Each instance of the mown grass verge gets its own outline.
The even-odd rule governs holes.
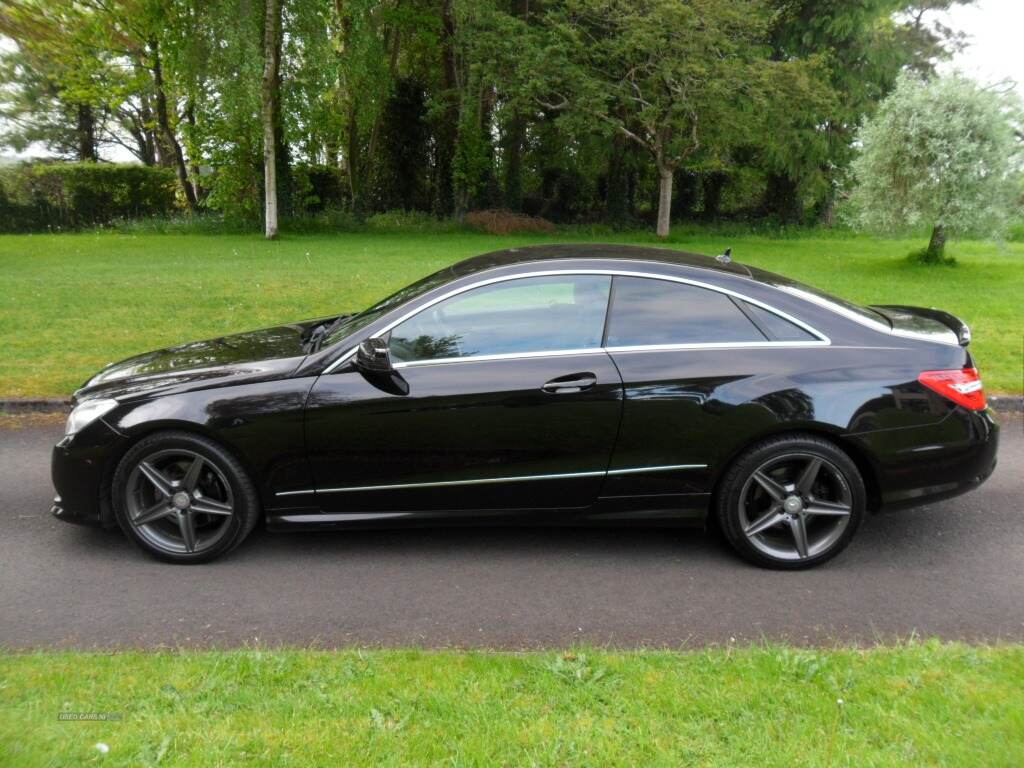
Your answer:
[[[361,308],[415,279],[462,258],[495,249],[540,242],[609,241],[651,244],[656,240],[648,234],[589,234],[583,229],[548,236],[492,236],[462,232],[425,234],[369,233],[287,235],[277,242],[266,242],[257,235],[200,235],[91,233],[0,237],[0,397],[67,396],[101,365],[133,354],[174,343]],[[1024,306],[1024,245],[963,242],[950,246],[958,266],[930,268],[912,264],[904,257],[921,243],[812,232],[775,237],[688,229],[674,236],[667,246],[713,254],[730,245],[737,260],[779,272],[862,303],[899,303],[941,307],[969,321],[976,337],[972,345],[990,392],[1017,393],[1024,389]]]
[[[0,656],[0,764],[23,767],[56,765],[163,766],[269,765],[464,766],[794,766],[1024,766],[1024,646],[979,647],[928,642],[861,650],[807,650],[773,646],[670,652],[461,653],[404,650],[179,652],[173,653],[40,653]],[[120,721],[60,721],[61,712],[116,713]]]

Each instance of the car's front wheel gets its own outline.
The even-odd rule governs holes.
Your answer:
[[[848,455],[831,442],[811,435],[790,435],[767,440],[752,447],[735,461],[724,476],[717,498],[719,522],[726,537],[739,554],[758,565],[780,569],[797,569],[815,566],[837,555],[851,540],[863,517],[866,505],[866,493],[860,471]]]
[[[251,481],[237,459],[216,443],[204,437],[184,432],[164,432],[148,436],[131,447],[119,463],[112,480],[111,499],[117,520],[127,535],[146,552],[163,561],[183,564],[207,562],[234,548],[251,532],[258,518],[259,501]]]

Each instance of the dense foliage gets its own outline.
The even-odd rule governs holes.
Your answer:
[[[963,0],[275,0],[7,0],[0,8],[0,32],[9,39],[0,56],[0,141],[17,149],[41,145],[61,157],[87,161],[109,158],[112,147],[175,173],[181,205],[194,211],[210,208],[238,221],[259,221],[263,213],[265,137],[273,136],[276,206],[285,217],[339,205],[359,218],[394,208],[462,218],[467,211],[500,208],[557,221],[654,221],[660,206],[662,231],[671,219],[761,216],[789,223],[828,218],[851,158],[854,131],[907,67],[924,72],[961,42],[956,33],[931,21],[933,12]]]

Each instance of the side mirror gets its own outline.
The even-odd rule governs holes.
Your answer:
[[[363,341],[357,349],[355,361],[357,368],[368,373],[388,374],[395,371],[391,360],[388,341],[382,338],[370,338]]]

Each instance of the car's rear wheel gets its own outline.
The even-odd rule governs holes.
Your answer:
[[[815,566],[835,556],[848,545],[863,517],[866,504],[866,493],[860,471],[848,455],[831,442],[811,435],[793,435],[769,439],[750,448],[732,464],[722,481],[717,498],[718,516],[723,533],[739,554],[758,565],[780,569],[799,569]]]
[[[258,498],[251,481],[238,461],[218,444],[204,437],[184,432],[165,432],[148,436],[133,446],[121,460],[113,476],[111,497],[118,522],[127,535],[146,552],[161,560],[177,563],[205,563],[234,548],[250,533],[258,518]]]

